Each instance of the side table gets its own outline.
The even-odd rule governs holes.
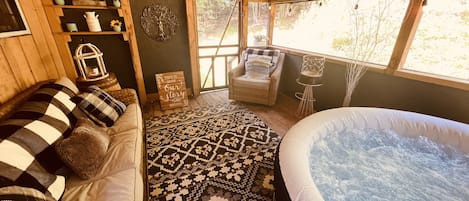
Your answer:
[[[295,97],[300,100],[300,103],[297,110],[297,115],[301,116],[299,117],[304,117],[311,114],[315,112],[314,109],[314,102],[315,100],[313,92],[313,87],[317,87],[322,85],[321,83],[309,84],[301,82],[299,78],[295,80],[298,84],[304,86],[304,90],[303,93],[299,92],[295,92]]]
[[[114,73],[110,72],[109,71],[109,76],[105,78],[98,80],[92,81],[88,80],[84,80],[82,77],[78,77],[76,80],[76,82],[77,86],[80,91],[83,91],[88,87],[92,85],[95,85],[106,91],[120,90],[122,88],[121,87]]]

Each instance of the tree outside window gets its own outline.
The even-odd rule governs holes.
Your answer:
[[[428,73],[466,80],[469,80],[469,0],[455,0],[451,1],[441,0],[429,0],[426,6],[423,7],[423,14],[420,21],[410,50],[404,65],[404,69]]]
[[[360,12],[365,13],[371,13],[377,9],[381,9],[385,8],[385,12],[375,12],[385,16],[365,15],[370,17],[362,19],[364,25],[360,29],[373,31],[376,30],[376,26],[383,26],[379,29],[379,33],[363,37],[363,40],[373,40],[377,41],[376,53],[372,57],[364,58],[366,62],[380,64],[384,66],[388,64],[404,16],[409,2],[408,0],[329,0],[320,4],[316,2],[306,2],[282,4],[277,5],[273,37],[273,45],[281,46],[345,58],[353,59],[353,40],[351,32],[354,28],[354,20],[351,14],[351,10],[356,9]],[[379,22],[375,19],[382,19]]]

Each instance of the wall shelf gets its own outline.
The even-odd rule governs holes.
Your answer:
[[[89,36],[89,38],[107,35],[122,35],[123,40],[127,42],[130,54],[128,55],[132,62],[137,89],[141,104],[145,104],[147,99],[145,87],[143,79],[143,74],[135,34],[134,26],[131,11],[130,0],[121,0],[121,7],[109,6],[92,6],[70,5],[55,5],[53,0],[41,0],[45,12],[47,16],[47,19],[61,57],[66,73],[69,78],[73,79],[78,77],[75,67],[73,56],[70,50],[69,44],[72,40],[72,36]],[[68,32],[64,31],[64,23],[60,17],[64,17],[64,11],[65,9],[68,16],[68,11],[73,9],[77,11],[84,10],[99,10],[104,13],[112,13],[117,12],[118,16],[122,18],[124,29],[120,32],[110,31],[92,32],[83,31],[75,32]],[[81,17],[80,20],[84,20]]]
[[[58,34],[62,34],[67,36],[68,38],[67,37],[68,42],[71,42],[71,36],[86,36],[86,35],[90,36],[109,35],[122,35],[124,41],[128,41],[129,39],[129,32],[125,31],[118,32],[114,31],[104,31],[100,32],[58,32]]]
[[[112,35],[127,34],[127,32],[123,32],[109,31],[102,31],[100,32],[63,32],[64,34],[73,35]]]
[[[54,5],[52,6],[56,8],[67,9],[91,9],[95,10],[100,9],[121,9],[121,7],[107,6],[86,6],[70,5]]]

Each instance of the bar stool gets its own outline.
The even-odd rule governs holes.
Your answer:
[[[300,73],[300,77],[296,79],[296,83],[304,87],[304,91],[295,93],[295,97],[300,100],[300,103],[297,110],[297,115],[301,117],[307,116],[315,112],[314,107],[314,102],[315,100],[313,90],[314,87],[318,87],[322,85],[322,76],[324,68],[325,61],[325,57],[322,57],[310,55],[304,55],[303,58],[302,67]]]

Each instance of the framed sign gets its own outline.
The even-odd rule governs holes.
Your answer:
[[[179,71],[175,72],[171,72],[158,74],[155,75],[158,91],[161,109],[164,110],[188,106],[188,98],[183,71]]]
[[[17,0],[0,0],[0,38],[7,37],[22,35],[29,34],[31,33],[20,6]]]

